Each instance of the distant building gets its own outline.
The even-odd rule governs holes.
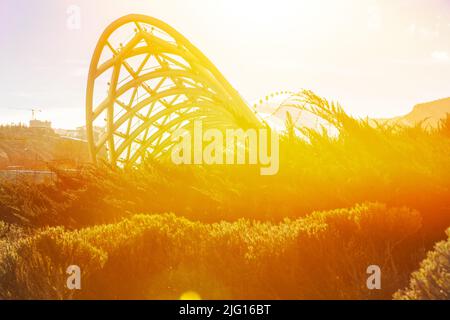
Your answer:
[[[32,128],[47,129],[52,130],[51,123],[50,121],[32,120],[30,120],[29,125],[30,128]]]
[[[77,127],[77,128],[73,130],[67,129],[56,129],[56,133],[61,136],[64,137],[72,138],[86,141],[87,139],[87,133],[86,126],[81,126],[83,127]],[[99,127],[95,127],[93,128],[94,134],[94,139],[96,140],[104,133],[105,129],[106,128]]]
[[[45,121],[33,119],[29,121],[29,126],[30,130],[36,134],[42,134],[46,135],[49,134],[53,135],[54,134],[54,130],[52,129],[52,125],[50,121]]]

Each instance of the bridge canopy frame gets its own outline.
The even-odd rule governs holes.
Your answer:
[[[108,26],[99,39],[92,58],[89,72],[86,96],[86,126],[91,158],[95,164],[106,152],[109,163],[125,167],[135,165],[148,156],[156,158],[164,155],[171,148],[170,137],[173,132],[180,128],[190,129],[195,120],[202,120],[204,127],[223,129],[232,128],[260,128],[265,125],[210,60],[187,39],[167,24],[157,19],[148,16],[135,14],[122,17]]]

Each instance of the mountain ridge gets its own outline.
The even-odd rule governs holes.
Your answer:
[[[450,114],[450,97],[447,97],[427,102],[416,104],[410,112],[406,115],[392,118],[379,119],[375,119],[376,121],[399,124],[404,125],[413,126],[420,123],[426,127],[437,127],[441,121],[446,118],[447,114]]]

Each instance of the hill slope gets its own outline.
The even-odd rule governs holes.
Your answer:
[[[46,168],[47,163],[57,163],[64,164],[71,167],[80,163],[89,161],[87,143],[84,141],[62,137],[52,132],[43,132],[24,127],[4,127],[0,129],[0,169],[4,169],[11,166],[17,166],[32,169]]]
[[[394,118],[390,119],[378,119],[383,122],[391,122],[403,125],[412,126],[418,123],[423,122],[424,127],[437,127],[440,121],[445,118],[447,114],[450,114],[450,97],[442,99],[416,105],[411,112],[404,116]]]

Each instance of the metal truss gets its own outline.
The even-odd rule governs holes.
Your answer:
[[[260,127],[264,124],[209,59],[183,36],[167,24],[154,18],[142,15],[128,15],[114,22],[104,31],[97,45],[91,61],[87,88],[86,105],[87,134],[92,161],[96,162],[106,150],[108,161],[119,166],[132,166],[148,157],[160,157],[168,152],[173,144],[170,138],[172,133],[179,128],[189,129],[195,120],[202,120],[204,126],[222,129],[234,127],[245,128]]]

